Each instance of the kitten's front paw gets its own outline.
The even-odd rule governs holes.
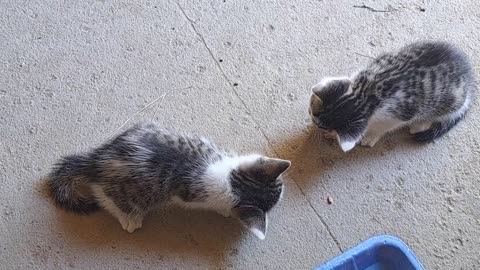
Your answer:
[[[138,216],[134,216],[132,217],[128,217],[128,224],[126,228],[126,229],[129,233],[133,233],[136,229],[138,229],[142,227],[143,219],[143,217]]]
[[[379,138],[378,137],[368,136],[367,136],[362,139],[360,144],[363,146],[368,147],[373,147],[377,142]]]
[[[120,223],[123,230],[127,230],[128,224],[128,219],[126,215],[122,215],[122,216],[118,218],[119,223]]]

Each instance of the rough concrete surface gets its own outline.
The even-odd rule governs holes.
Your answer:
[[[427,269],[480,269],[480,140],[478,134],[480,114],[477,104],[464,122],[436,143],[421,145],[412,143],[403,130],[387,138],[371,149],[359,148],[345,155],[336,145],[315,138],[307,128],[310,122],[307,112],[310,87],[322,76],[348,74],[367,62],[369,57],[414,40],[426,38],[444,39],[457,43],[470,55],[478,73],[480,69],[480,7],[475,0],[455,1],[412,0],[408,1],[352,0],[262,1],[207,0],[203,1],[121,1],[99,0],[71,1],[34,0],[29,1],[5,0],[0,2],[0,174],[0,269],[310,269],[373,235],[387,233],[399,236],[414,250]],[[84,150],[101,143],[130,117],[166,92],[166,97],[133,117],[127,125],[143,119],[153,119],[169,128],[206,135],[218,143],[241,152],[255,151],[291,159],[294,165],[288,175],[286,197],[271,214],[267,239],[260,242],[232,219],[226,219],[213,213],[172,209],[162,210],[147,218],[143,228],[131,235],[123,231],[117,221],[102,211],[90,216],[79,216],[56,209],[41,187],[42,180],[55,160],[62,155]],[[361,3],[386,12],[378,12],[352,7]],[[327,196],[333,197],[333,204],[327,204]]]

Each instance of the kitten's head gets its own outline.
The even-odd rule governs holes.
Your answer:
[[[273,208],[281,198],[283,190],[283,183],[281,176],[291,165],[290,161],[259,156],[249,156],[242,160],[237,168],[233,170],[230,176],[232,191],[237,199],[233,207],[232,212],[243,224],[259,238],[263,240],[266,236],[267,222],[267,212]]]
[[[312,94],[310,102],[309,112],[313,122],[320,129],[331,133],[335,132],[338,140],[341,147],[345,152],[351,150],[360,139],[367,127],[367,116],[364,109],[365,103],[353,93],[351,80],[348,78],[326,78],[316,85],[312,87]]]

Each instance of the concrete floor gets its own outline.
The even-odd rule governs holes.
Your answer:
[[[428,269],[480,269],[480,141],[479,137],[480,113],[477,105],[457,128],[434,144],[414,145],[404,131],[389,137],[373,149],[359,148],[345,155],[336,145],[312,139],[307,127],[310,121],[307,112],[310,87],[322,76],[347,74],[365,64],[371,56],[420,38],[440,38],[457,43],[469,53],[478,72],[480,68],[480,7],[475,0],[455,1],[412,0],[408,1],[353,0],[261,1],[206,0],[202,1],[122,1],[100,0],[69,1],[35,0],[29,1],[8,0],[0,2],[0,171],[0,269],[172,269],[310,269],[375,234],[395,234],[408,243]],[[41,188],[41,180],[58,157],[100,144],[136,112],[169,90],[164,100],[136,115],[129,123],[151,118],[168,127],[205,135],[220,144],[242,152],[256,151],[291,159],[294,165],[288,176],[286,197],[271,214],[267,240],[259,241],[236,222],[211,213],[170,210],[160,211],[146,220],[143,228],[132,235],[125,233],[114,219],[102,212],[89,216],[79,216],[56,209]],[[378,12],[352,7],[362,3],[391,12]],[[333,197],[333,204],[327,204],[327,196]]]

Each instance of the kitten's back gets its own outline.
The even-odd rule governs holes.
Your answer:
[[[86,214],[98,209],[98,205],[91,193],[90,187],[94,185],[103,189],[113,200],[122,211],[129,212],[137,210],[148,211],[157,204],[165,203],[170,197],[171,193],[179,193],[185,196],[195,193],[195,190],[185,190],[191,180],[200,177],[205,171],[210,163],[214,162],[227,154],[203,138],[178,134],[161,128],[152,123],[142,123],[130,128],[117,137],[86,154],[67,156],[58,163],[50,175],[49,186],[55,201],[61,207],[72,211]],[[85,187],[85,193],[78,187]]]
[[[401,119],[408,120],[414,117],[420,120],[438,117],[461,110],[465,112],[470,105],[476,85],[473,72],[467,56],[462,51],[451,44],[444,42],[435,42],[428,41],[414,43],[401,48],[398,52],[383,54],[375,60],[360,74],[359,78],[365,76],[372,85],[371,89],[388,107],[384,109],[403,114]],[[392,97],[392,102],[387,101]]]

